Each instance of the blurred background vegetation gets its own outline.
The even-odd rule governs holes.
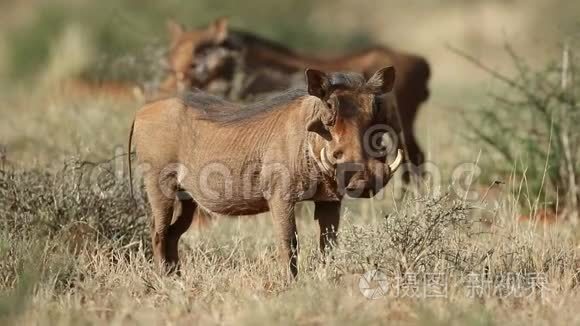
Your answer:
[[[394,1],[363,0],[359,1],[331,0],[309,1],[304,0],[282,1],[251,0],[245,1],[203,0],[195,1],[173,0],[164,1],[110,0],[95,1],[83,0],[3,0],[0,4],[0,75],[5,82],[28,81],[44,73],[55,74],[88,72],[118,79],[133,77],[136,72],[129,69],[112,69],[110,64],[121,57],[137,56],[154,44],[163,44],[166,37],[165,24],[168,19],[176,19],[191,27],[204,25],[218,16],[229,16],[233,26],[249,30],[299,49],[332,54],[339,50],[359,48],[372,43],[380,43],[421,53],[433,63],[436,78],[444,80],[456,79],[463,83],[478,77],[470,75],[476,71],[446,50],[445,45],[450,44],[500,66],[507,58],[499,49],[507,40],[537,60],[545,58],[553,44],[560,42],[563,35],[572,35],[579,27],[580,2],[565,0],[516,0],[462,1],[458,0],[436,1]]]
[[[232,0],[0,0],[0,246],[0,324],[76,324],[155,323],[193,324],[207,323],[321,323],[361,318],[359,324],[382,323],[386,320],[417,320],[422,324],[467,324],[466,316],[481,325],[515,323],[578,324],[580,228],[570,223],[556,224],[554,228],[525,228],[519,221],[544,210],[556,219],[580,220],[580,104],[580,0],[442,0],[420,1],[390,0]],[[400,180],[394,179],[385,190],[386,200],[348,201],[343,216],[341,242],[346,250],[335,253],[334,264],[318,264],[317,235],[310,208],[303,206],[298,223],[301,231],[301,278],[289,288],[274,265],[270,219],[224,220],[203,232],[189,232],[184,241],[185,275],[177,281],[159,278],[148,260],[148,210],[141,195],[137,208],[127,189],[126,140],[139,101],[98,96],[78,97],[59,91],[60,81],[91,78],[96,80],[142,82],[156,72],[168,43],[166,23],[171,18],[191,28],[204,25],[220,16],[229,16],[232,27],[248,30],[304,52],[337,55],[376,43],[423,55],[432,66],[431,97],[422,107],[414,129],[428,161],[435,163],[442,173],[442,187],[459,180],[449,178],[462,164],[476,162],[483,172],[467,187],[479,195],[469,208],[473,216],[448,198],[404,201],[396,196]],[[373,267],[424,272],[438,266],[451,283],[450,297],[444,300],[368,300],[359,295],[357,269]],[[474,302],[459,292],[467,285],[453,273],[484,272],[493,280],[501,273],[539,273],[550,277],[548,301],[496,296]],[[334,268],[349,272],[341,279],[328,276]],[[563,52],[568,54],[568,69],[563,68]],[[567,76],[567,85],[562,87],[562,76]],[[463,57],[449,48],[461,49]]]

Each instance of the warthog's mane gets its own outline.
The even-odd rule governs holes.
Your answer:
[[[242,105],[230,102],[220,97],[197,90],[185,93],[182,98],[185,104],[189,107],[200,112],[199,119],[226,124],[247,121],[257,118],[267,113],[272,112],[288,107],[288,104],[308,95],[306,91],[302,89],[293,89],[258,101],[247,105]]]
[[[247,105],[236,104],[228,101],[220,97],[196,89],[182,95],[182,99],[185,104],[192,109],[200,111],[199,119],[225,124],[248,121],[255,119],[266,114],[290,107],[290,103],[298,100],[309,95],[307,91],[303,89],[292,89]],[[355,73],[330,73],[328,76],[329,87],[331,90],[338,89],[349,89],[361,91],[365,92],[371,81],[367,83],[362,75]]]

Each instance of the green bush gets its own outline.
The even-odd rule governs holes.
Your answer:
[[[468,140],[484,145],[491,159],[481,162],[504,178],[511,177],[513,189],[522,204],[532,211],[544,208],[548,208],[559,211],[574,212],[578,210],[579,199],[578,184],[580,180],[580,133],[577,127],[580,123],[580,89],[576,80],[577,61],[566,48],[562,58],[556,58],[545,66],[531,67],[508,46],[507,51],[511,58],[516,71],[515,76],[506,76],[489,68],[474,58],[461,54],[478,66],[491,74],[493,80],[502,84],[502,88],[489,96],[489,101],[478,110],[467,116]]]

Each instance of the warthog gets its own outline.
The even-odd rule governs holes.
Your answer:
[[[302,73],[307,67],[327,71],[351,71],[360,73],[368,78],[377,70],[383,67],[392,65],[397,71],[397,78],[394,88],[398,109],[391,109],[389,113],[393,116],[392,126],[402,133],[400,147],[405,149],[408,160],[418,167],[424,163],[424,155],[414,135],[414,124],[421,104],[429,98],[428,84],[430,77],[430,66],[423,57],[383,46],[373,46],[365,49],[334,57],[305,55],[278,43],[264,38],[253,33],[230,28],[227,18],[219,18],[204,27],[188,30],[173,21],[169,23],[171,46],[168,59],[173,73],[167,78],[167,85],[174,83],[185,89],[194,87],[215,93],[224,93],[245,99],[261,94],[284,90],[303,80]],[[410,175],[405,174],[406,181]]]
[[[157,97],[161,97],[174,94],[178,91],[188,90],[194,87],[202,89],[207,89],[208,85],[202,82],[197,82],[193,85],[192,64],[192,59],[193,53],[199,53],[212,46],[219,46],[223,49],[229,49],[224,51],[216,50],[213,56],[214,60],[208,60],[205,64],[211,66],[211,75],[207,78],[212,80],[221,76],[227,76],[232,79],[232,72],[234,56],[229,47],[230,43],[227,38],[228,34],[228,26],[226,21],[221,20],[217,20],[207,26],[185,33],[181,25],[172,21],[167,22],[170,39],[169,54],[167,60],[169,71],[167,78],[160,84]]]
[[[200,91],[190,93],[182,98],[172,98],[147,104],[136,115],[128,145],[133,137],[140,165],[147,167],[143,177],[153,215],[152,238],[155,261],[171,272],[178,264],[178,239],[190,226],[196,207],[222,215],[247,215],[270,211],[273,216],[280,254],[294,277],[297,273],[296,257],[298,245],[294,208],[296,202],[310,200],[315,201],[315,215],[320,227],[320,246],[323,251],[335,241],[339,223],[340,200],[346,194],[355,197],[368,197],[382,189],[403,160],[401,150],[391,165],[386,163],[387,149],[379,144],[369,144],[367,140],[376,125],[389,123],[379,104],[382,95],[392,90],[395,76],[394,67],[380,69],[367,81],[362,75],[354,73],[326,73],[316,70],[306,70],[307,90],[290,91],[269,100],[242,107]],[[181,208],[172,225],[175,199],[180,201]]]

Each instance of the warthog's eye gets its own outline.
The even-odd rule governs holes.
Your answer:
[[[194,50],[193,53],[196,54],[201,54],[206,52],[211,49],[214,45],[210,43],[201,43],[203,44],[199,44]]]

